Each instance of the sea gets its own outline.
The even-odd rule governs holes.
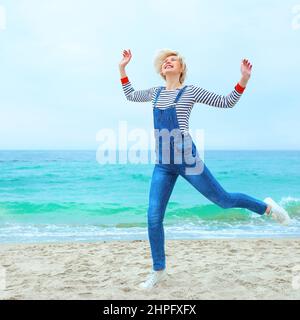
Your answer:
[[[151,179],[154,163],[101,164],[97,161],[96,150],[1,150],[0,155],[0,243],[87,242],[125,240],[148,240],[147,221],[147,212]],[[292,220],[291,226],[282,226],[270,218],[242,208],[232,208],[224,209],[211,202],[179,175],[166,209],[164,220],[165,239],[211,239],[300,237],[300,151],[240,150],[206,150],[204,160],[206,165],[222,186],[229,192],[241,192],[262,200],[266,197],[271,197],[287,210]]]

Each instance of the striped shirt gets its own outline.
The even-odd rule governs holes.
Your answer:
[[[226,96],[216,94],[194,85],[188,85],[181,97],[176,106],[176,111],[180,132],[185,133],[189,131],[189,118],[193,107],[195,103],[201,103],[220,108],[232,108],[239,100],[245,88],[244,88],[237,84],[232,92]],[[135,102],[152,102],[152,106],[154,109],[154,100],[159,86],[154,87],[144,90],[135,91],[127,77],[121,79],[122,87],[127,100]],[[174,102],[176,96],[180,89],[167,90],[163,89],[160,94],[156,107],[163,109],[170,107]]]

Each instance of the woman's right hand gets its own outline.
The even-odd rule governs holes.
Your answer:
[[[132,55],[130,49],[127,50],[129,51],[125,50],[123,52],[123,58],[119,64],[120,69],[121,68],[125,68],[125,67],[129,62],[131,59]]]

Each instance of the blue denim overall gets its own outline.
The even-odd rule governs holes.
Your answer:
[[[176,112],[176,105],[186,88],[185,85],[178,93],[173,104],[168,108],[163,110],[156,107],[157,101],[161,91],[165,87],[160,87],[155,97],[153,110],[154,120],[155,137],[156,147],[156,163],[165,164],[183,164],[187,174],[201,173],[203,169],[203,162],[200,158],[198,152],[190,134],[188,133],[182,134],[180,130]],[[174,170],[177,166],[173,166]]]
[[[155,97],[153,110],[154,124],[155,132],[162,131],[176,132],[174,139],[170,133],[170,140],[164,140],[155,134],[156,148],[156,162],[152,176],[149,195],[149,205],[147,214],[148,220],[148,235],[150,244],[154,270],[161,270],[166,268],[166,263],[164,247],[165,247],[163,221],[167,205],[177,179],[179,175],[185,179],[190,183],[203,195],[208,199],[217,205],[223,208],[245,208],[262,215],[267,210],[267,204],[264,202],[242,193],[227,192],[214,177],[200,157],[190,134],[181,134],[179,126],[176,111],[176,105],[186,88],[186,86],[179,90],[174,102],[171,106],[165,109],[160,109],[156,106],[160,92],[166,87],[160,87]],[[166,156],[167,162],[162,155],[170,155],[170,157]],[[186,171],[190,168],[190,172]]]

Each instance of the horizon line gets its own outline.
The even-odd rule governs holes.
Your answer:
[[[233,149],[229,148],[225,149],[213,148],[209,148],[204,150],[204,152],[207,151],[300,151],[300,147],[299,149]],[[98,150],[96,149],[79,149],[81,148],[75,149],[55,149],[49,148],[51,149],[0,149],[0,153],[2,151],[93,151],[93,152]],[[110,149],[110,151],[130,151],[127,149],[119,149],[121,150]],[[148,149],[142,149],[139,151],[152,151],[154,152],[156,150]]]

